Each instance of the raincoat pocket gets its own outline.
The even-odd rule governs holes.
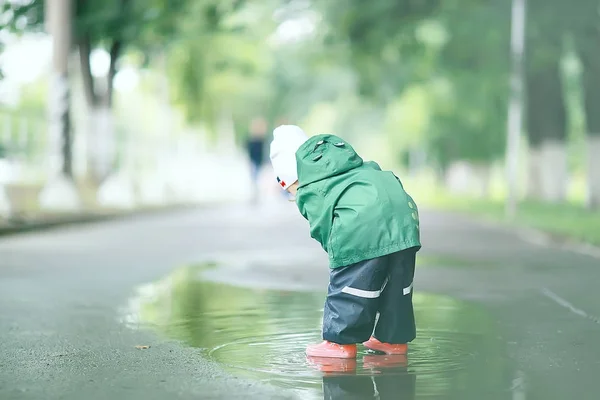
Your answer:
[[[328,249],[327,251],[330,258],[331,259],[335,258],[335,253],[334,249],[336,248],[337,238],[337,232],[340,222],[340,218],[336,215],[333,220],[333,221],[328,241]]]

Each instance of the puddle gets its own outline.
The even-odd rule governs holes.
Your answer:
[[[418,330],[417,339],[411,344],[408,357],[393,357],[369,354],[362,346],[357,361],[327,360],[307,360],[304,350],[308,343],[319,341],[324,295],[320,293],[247,289],[199,280],[199,267],[181,268],[161,281],[142,287],[131,302],[126,320],[136,327],[150,327],[163,335],[201,349],[205,355],[236,374],[270,383],[297,392],[302,399],[434,399],[497,399],[510,398],[510,372],[503,343],[497,337],[494,323],[478,306],[447,297],[416,292],[414,299]]]

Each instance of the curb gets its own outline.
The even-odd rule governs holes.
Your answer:
[[[180,204],[169,206],[126,211],[86,213],[70,215],[64,215],[46,219],[28,222],[12,224],[7,226],[0,226],[0,237],[15,235],[36,231],[50,230],[56,228],[70,226],[105,222],[117,220],[122,220],[135,217],[182,211],[198,208],[201,205]]]
[[[539,229],[504,221],[500,221],[488,216],[472,214],[466,212],[429,208],[429,210],[440,212],[444,212],[465,217],[477,222],[483,226],[490,228],[502,228],[508,233],[515,235],[520,239],[531,244],[544,247],[552,247],[595,258],[600,259],[600,247],[586,242],[576,240],[570,237],[563,235],[551,234]]]
[[[524,241],[546,247],[552,247],[600,259],[600,248],[592,244],[574,240],[566,236],[562,236],[552,235],[540,230],[532,228],[517,228],[517,235]]]

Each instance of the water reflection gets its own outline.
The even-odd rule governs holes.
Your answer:
[[[323,373],[323,398],[328,400],[355,399],[365,399],[374,398],[382,400],[401,399],[416,399],[416,375],[408,371],[407,357],[403,355],[364,355],[362,362],[363,370],[372,370],[372,375],[355,375],[359,361],[355,360],[341,360],[312,357],[308,358],[309,363]]]
[[[448,297],[419,293],[414,298],[416,315],[419,328],[417,338],[411,345],[407,358],[369,354],[362,348],[357,360],[308,359],[303,352],[307,344],[319,340],[324,297],[322,293],[281,292],[269,290],[253,290],[201,281],[198,267],[186,267],[154,284],[146,285],[130,303],[127,320],[138,326],[151,327],[167,337],[177,339],[199,348],[209,357],[235,373],[283,387],[296,392],[304,399],[352,399],[356,398],[403,399],[437,398],[452,399],[497,399],[510,398],[510,375],[502,342],[496,338],[494,322],[478,307]]]

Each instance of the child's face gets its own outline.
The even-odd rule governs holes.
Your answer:
[[[289,186],[286,190],[291,194],[294,196],[296,195],[298,186],[298,181],[296,181],[296,182]]]

